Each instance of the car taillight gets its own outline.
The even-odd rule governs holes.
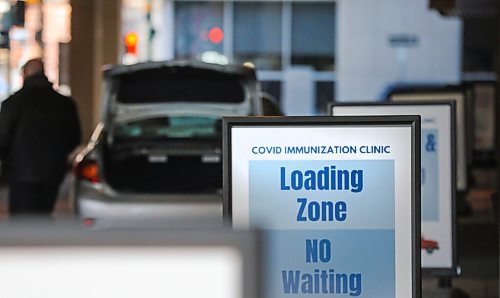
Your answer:
[[[93,218],[85,218],[82,220],[82,224],[86,227],[93,227],[95,224],[95,219]]]
[[[94,160],[83,160],[76,165],[76,170],[75,168],[77,178],[80,179],[84,179],[93,183],[97,183],[100,182],[99,171],[97,162]]]

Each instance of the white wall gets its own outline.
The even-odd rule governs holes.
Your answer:
[[[364,100],[380,100],[387,86],[397,83],[459,83],[461,76],[461,40],[462,24],[458,18],[441,16],[434,10],[428,9],[428,0],[337,0],[337,68],[336,100],[341,101]],[[417,36],[418,44],[414,47],[392,47],[389,42],[390,36],[396,34],[403,34]]]
[[[153,1],[152,18],[153,27],[157,31],[153,42],[152,60],[156,61],[169,60],[174,59],[174,6],[172,1],[155,0]]]

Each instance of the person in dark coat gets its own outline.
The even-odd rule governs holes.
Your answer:
[[[59,187],[62,182],[68,167],[68,156],[80,142],[81,132],[76,106],[73,100],[56,92],[44,74],[44,67],[41,59],[32,59],[23,66],[22,73],[24,83],[22,88],[3,102],[0,111],[0,158],[9,188],[9,215],[26,215],[47,216],[52,213],[58,194]]]

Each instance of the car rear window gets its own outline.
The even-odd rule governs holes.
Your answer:
[[[180,117],[163,117],[139,120],[117,125],[114,130],[114,135],[117,140],[128,140],[133,139],[150,140],[173,139],[216,139],[221,138],[221,119],[218,117],[202,117],[198,116],[188,117],[184,116]]]
[[[167,68],[143,70],[125,74],[116,77],[117,99],[119,102],[128,104],[147,103],[182,102],[230,103],[238,103],[243,101],[245,95],[240,76],[210,70],[196,69],[184,67]]]

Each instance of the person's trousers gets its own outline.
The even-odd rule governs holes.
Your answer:
[[[56,202],[59,188],[59,183],[25,182],[11,181],[9,184],[9,215],[23,215],[46,216],[50,216],[54,208],[55,202]]]

